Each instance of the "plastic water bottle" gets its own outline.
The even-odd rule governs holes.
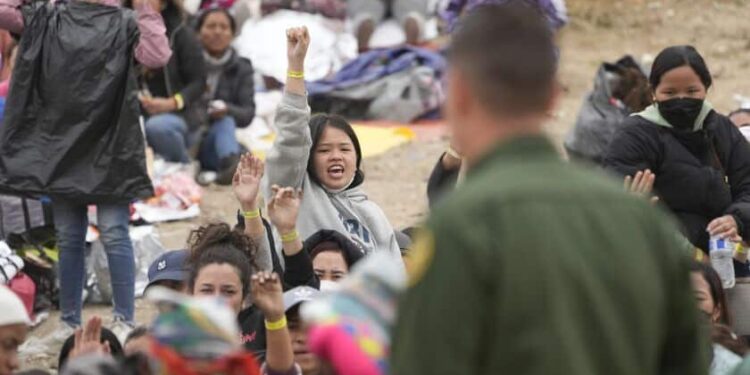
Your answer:
[[[720,277],[724,288],[726,289],[733,288],[735,284],[735,277],[733,260],[735,245],[733,241],[716,237],[711,237],[709,244],[709,254],[712,266],[716,270]]]

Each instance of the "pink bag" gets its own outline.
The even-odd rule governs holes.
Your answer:
[[[23,272],[19,272],[10,282],[8,286],[21,300],[26,308],[29,316],[33,322],[34,316],[33,312],[36,290],[36,285],[30,277]]]

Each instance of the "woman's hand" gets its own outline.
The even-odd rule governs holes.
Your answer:
[[[275,322],[283,318],[285,314],[283,296],[283,291],[280,279],[276,273],[260,272],[252,276],[251,281],[251,289],[253,304],[259,308],[264,314],[266,321]]]
[[[304,62],[310,42],[310,38],[308,30],[306,27],[299,27],[287,29],[287,49],[289,69],[295,71],[300,72],[304,72]]]
[[[140,99],[141,103],[148,114],[153,115],[157,115],[159,114],[173,112],[177,110],[177,105],[175,100],[170,98],[162,98],[144,97]]]
[[[712,237],[717,236],[723,239],[728,239],[738,243],[743,241],[739,235],[738,230],[738,225],[733,215],[725,215],[711,221],[706,229]]]
[[[637,172],[634,177],[626,176],[624,180],[624,186],[626,191],[635,195],[645,197],[650,197],[650,203],[655,204],[658,202],[659,198],[651,195],[652,193],[656,175],[648,169]]]
[[[241,157],[240,163],[239,163],[232,182],[234,193],[240,204],[243,211],[251,211],[256,209],[261,180],[264,174],[264,162],[250,153],[247,153]]]
[[[107,342],[103,343],[101,341],[101,336],[102,320],[98,317],[93,317],[88,321],[83,329],[79,328],[75,331],[74,338],[74,346],[69,355],[70,359],[89,354],[110,354],[111,350]]]
[[[292,232],[296,227],[297,219],[303,194],[301,189],[296,190],[290,187],[284,188],[274,185],[272,187],[273,197],[268,206],[269,217],[272,223],[282,235]]]

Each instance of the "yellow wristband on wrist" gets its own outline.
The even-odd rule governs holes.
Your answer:
[[[452,147],[448,147],[445,152],[447,154],[456,159],[462,159],[462,156]]]
[[[289,78],[304,79],[304,72],[300,71],[296,71],[290,70],[287,73],[287,74]]]
[[[281,238],[282,242],[285,243],[296,241],[298,238],[299,240],[299,234],[297,230],[282,235]]]
[[[701,262],[704,260],[705,256],[705,255],[702,250],[698,249],[696,249],[695,255],[695,259],[696,261]]]
[[[744,255],[748,253],[748,251],[741,243],[737,243],[736,248],[736,252],[741,255]]]
[[[260,217],[260,209],[255,209],[255,210],[243,212],[242,214],[245,219],[254,219]]]
[[[177,105],[177,110],[182,110],[184,107],[184,99],[180,93],[177,94],[173,96],[173,98],[175,101]]]
[[[269,322],[268,320],[265,320],[265,326],[267,331],[275,331],[280,330],[286,327],[287,325],[287,320],[285,316],[282,317],[282,318],[277,321],[273,322]]]

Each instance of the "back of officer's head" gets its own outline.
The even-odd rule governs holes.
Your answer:
[[[543,115],[552,108],[556,94],[557,53],[553,34],[541,13],[520,1],[511,1],[502,5],[488,5],[477,8],[465,16],[453,37],[449,53],[450,64],[448,83],[448,99],[446,105],[446,116],[457,128],[476,114],[470,111],[479,110],[484,112],[485,117],[509,119]]]

